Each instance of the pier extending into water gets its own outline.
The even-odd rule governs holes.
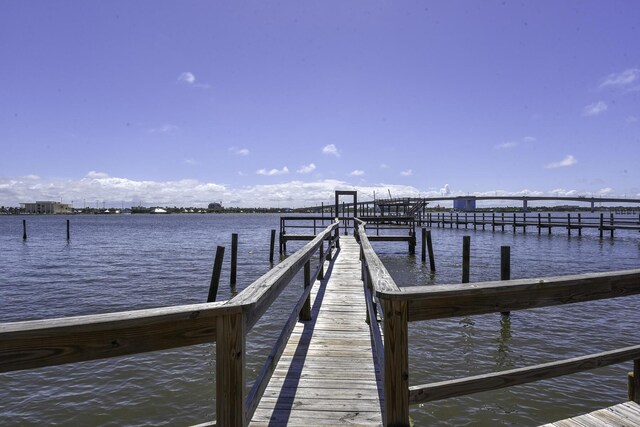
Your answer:
[[[443,318],[507,312],[640,294],[640,269],[613,272],[464,284],[398,287],[377,255],[371,243],[379,225],[360,218],[350,218],[351,228],[336,220],[318,229],[312,239],[234,297],[226,301],[95,315],[0,324],[0,372],[38,368],[212,342],[216,344],[216,420],[202,420],[208,425],[234,426],[261,425],[357,424],[409,426],[409,406],[537,381],[619,363],[630,363],[632,372],[628,376],[629,401],[603,412],[593,413],[584,417],[623,417],[629,425],[640,425],[640,344],[538,365],[460,378],[425,384],[412,384],[408,361],[410,347],[408,324]],[[265,357],[263,368],[253,384],[248,384],[246,372],[247,334],[287,286],[298,286],[299,294],[273,348]]]

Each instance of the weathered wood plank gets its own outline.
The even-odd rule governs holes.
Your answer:
[[[640,346],[632,346],[621,349],[537,365],[533,366],[445,381],[425,385],[409,386],[409,404],[416,404],[475,393],[498,389],[515,385],[527,383],[611,365],[634,359],[640,358]]]
[[[241,312],[241,307],[220,302],[140,310],[124,312],[0,324],[0,372],[28,369],[99,359],[211,342],[216,341],[216,319],[222,316]]]
[[[526,309],[640,294],[640,269],[613,272],[565,276],[452,285],[420,286],[403,288],[402,292],[378,291],[378,297],[384,299],[407,300],[409,312],[409,321],[415,321]]]
[[[333,425],[348,424],[381,425],[380,390],[379,376],[374,365],[368,326],[365,322],[365,307],[362,281],[353,279],[359,277],[358,246],[353,237],[343,237],[340,251],[332,267],[327,272],[320,286],[316,285],[312,294],[312,321],[298,324],[292,333],[259,404],[252,417],[251,425]]]
[[[602,409],[586,414],[546,424],[540,427],[625,427],[640,426],[640,405],[634,402],[627,402],[607,408]]]

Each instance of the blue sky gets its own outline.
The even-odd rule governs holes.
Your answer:
[[[362,191],[362,200],[377,194],[400,196],[515,194],[602,195],[640,197],[640,3],[636,1],[446,1],[430,2],[352,1],[228,2],[182,1],[6,1],[0,2],[0,204],[11,206],[37,199],[71,201],[77,207],[90,200],[118,206],[131,203],[197,206],[220,200],[226,206],[300,206],[330,201],[335,189]]]

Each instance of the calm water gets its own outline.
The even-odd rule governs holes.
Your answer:
[[[226,263],[229,259],[231,232],[239,233],[238,291],[269,270],[269,230],[278,228],[278,215],[132,215],[71,217],[71,242],[66,242],[66,216],[28,216],[27,220],[29,239],[22,242],[22,217],[0,216],[0,322],[69,316],[203,302],[206,298],[216,245],[227,246]],[[0,375],[0,425],[39,425],[43,423],[65,425],[191,425],[215,418],[214,345],[202,345],[179,349]],[[410,324],[410,383],[416,384],[530,365],[639,343],[637,296],[621,299],[512,313],[510,320],[491,315]],[[433,228],[437,273],[432,275],[418,257],[408,257],[406,244],[373,243],[399,286],[460,282],[462,235],[471,235],[471,281],[499,279],[499,254],[501,245],[511,245],[512,278],[519,278],[636,268],[640,266],[640,233],[617,231],[615,239],[599,239],[595,230],[586,230],[581,237],[567,237],[566,230],[554,229],[553,236],[517,233]],[[411,414],[417,425],[536,425],[626,400],[627,364],[537,383],[414,407]],[[248,375],[251,382],[275,340],[302,283],[296,279],[248,336]],[[228,267],[225,263],[218,300],[229,299]],[[289,252],[300,246],[290,244]]]

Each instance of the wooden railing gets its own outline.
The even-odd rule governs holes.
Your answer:
[[[640,269],[614,272],[492,282],[398,288],[369,244],[364,223],[359,221],[358,234],[362,250],[363,277],[367,288],[375,294],[367,298],[372,334],[383,336],[382,350],[376,348],[383,373],[384,403],[383,413],[385,425],[409,426],[409,405],[502,388],[569,374],[627,361],[634,360],[634,374],[630,376],[629,396],[632,400],[640,401],[640,345],[539,365],[422,385],[409,386],[408,349],[408,322],[491,313],[496,313],[640,294]],[[375,321],[376,298],[382,311],[382,335]]]
[[[298,318],[310,319],[310,292],[316,277],[323,277],[324,260],[330,258],[339,221],[335,221],[302,248],[280,263],[229,301],[55,319],[49,319],[0,324],[0,372],[4,372],[44,367],[207,343],[216,342],[216,410],[218,426],[245,426],[252,415]],[[248,396],[244,396],[246,385],[245,367],[247,334],[282,291],[301,269],[304,273],[304,289]],[[319,259],[315,272],[311,271],[312,258],[319,252]],[[329,241],[326,256],[324,241]]]

